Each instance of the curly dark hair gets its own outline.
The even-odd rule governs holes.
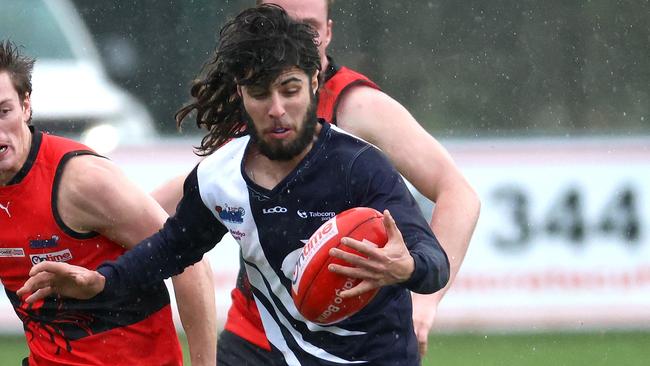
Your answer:
[[[318,49],[318,34],[308,25],[292,20],[281,7],[271,4],[264,4],[243,11],[221,29],[219,44],[212,57],[203,67],[201,76],[193,82],[191,89],[192,102],[178,110],[175,116],[179,128],[189,113],[196,110],[196,123],[199,128],[205,127],[209,132],[204,136],[196,153],[201,156],[209,155],[230,139],[247,134],[242,101],[237,92],[237,85],[255,85],[266,88],[284,71],[292,67],[297,67],[311,77],[321,67]]]
[[[22,104],[26,96],[31,95],[32,89],[32,85],[31,78],[35,60],[20,53],[17,46],[12,42],[8,40],[0,41],[0,72],[7,72]]]

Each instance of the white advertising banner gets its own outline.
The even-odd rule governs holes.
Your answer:
[[[445,143],[452,155],[480,196],[482,204],[481,216],[460,274],[440,305],[436,322],[438,329],[510,329],[523,330],[615,328],[650,328],[650,180],[650,139],[565,140],[501,140]],[[172,177],[188,172],[199,159],[190,152],[193,141],[169,141],[145,147],[124,147],[109,156],[125,170],[126,174],[145,190],[150,191]],[[238,266],[238,249],[232,238],[228,237],[207,255],[214,272],[218,317],[222,325],[230,303],[230,291],[235,283]],[[0,295],[0,332],[19,332],[21,327],[6,297]],[[431,205],[417,195],[429,219]]]

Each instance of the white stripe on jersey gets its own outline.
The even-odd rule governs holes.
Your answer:
[[[214,216],[230,230],[244,231],[247,235],[238,239],[245,260],[256,265],[259,271],[248,265],[246,267],[250,283],[273,305],[273,309],[266,309],[263,303],[256,299],[267,337],[274,346],[283,352],[286,361],[293,360],[298,361],[282,336],[280,325],[288,330],[302,350],[318,358],[339,363],[365,363],[366,361],[347,361],[331,354],[305,341],[301,333],[294,329],[278,307],[279,305],[296,320],[303,322],[310,331],[324,331],[341,336],[351,336],[365,334],[364,332],[350,331],[334,326],[322,326],[305,320],[295,306],[288,290],[282,283],[265,256],[259,240],[259,233],[255,223],[249,198],[248,187],[241,173],[241,164],[249,136],[233,139],[202,161],[197,170],[197,176],[201,198],[206,207],[210,209]],[[223,210],[231,209],[238,214],[224,220],[217,211],[217,205]],[[270,289],[276,297],[280,299],[280,304],[276,303],[265,284],[265,280],[269,283]],[[275,313],[282,324],[277,324],[269,311]]]

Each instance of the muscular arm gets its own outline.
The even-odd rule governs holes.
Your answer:
[[[212,281],[204,283],[191,283],[193,277],[214,278],[208,260],[204,258],[201,262],[189,267],[180,275],[173,277],[176,298],[180,317],[187,336],[190,349],[191,361],[193,365],[199,365],[200,359],[216,360],[216,355],[210,355],[200,351],[196,351],[192,348],[205,349],[211,349],[215,347],[216,341],[216,316],[211,318],[204,318],[195,309],[204,308],[216,313],[214,308],[215,300],[214,287],[207,287],[212,285]],[[174,214],[177,206],[183,195],[183,183],[187,175],[185,174],[173,178],[151,192],[151,195],[166,212],[169,216]],[[204,334],[199,330],[210,329],[210,334]],[[189,272],[197,272],[194,276],[186,276]],[[192,295],[198,293],[205,295],[199,297]],[[188,299],[192,299],[195,304],[189,303]],[[185,285],[185,281],[191,282]]]
[[[93,156],[79,156],[69,161],[62,176],[59,194],[58,207],[63,221],[73,229],[80,232],[95,231],[128,248],[132,248],[142,239],[151,235],[161,228],[167,216],[163,210],[147,195],[126,178],[120,170],[109,160]],[[173,278],[173,282],[182,323],[188,338],[191,359],[195,365],[207,365],[214,364],[216,359],[216,316],[211,271],[207,261],[201,261],[191,269]]]
[[[448,256],[451,265],[450,280],[443,290],[431,295],[422,295],[414,294],[414,323],[420,344],[421,353],[426,347],[426,339],[433,322],[437,305],[457,274],[464,258],[479,215],[480,207],[478,196],[463,176],[443,146],[424,130],[404,107],[384,93],[368,87],[354,87],[346,93],[340,103],[337,112],[337,120],[340,127],[374,144],[384,151],[401,174],[414,185],[419,192],[435,203],[430,225]]]

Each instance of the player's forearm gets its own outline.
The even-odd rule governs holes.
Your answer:
[[[453,282],[459,270],[464,259],[479,216],[480,208],[480,201],[475,191],[464,182],[451,189],[442,192],[438,198],[436,204],[432,217],[430,225],[438,240],[445,251],[449,260],[450,266],[450,278],[448,283],[443,291],[449,288]]]
[[[216,364],[217,327],[216,320],[216,310],[212,272],[207,259],[203,260],[194,265],[189,267],[181,274],[172,278],[180,318],[188,340],[191,363],[197,366]]]

